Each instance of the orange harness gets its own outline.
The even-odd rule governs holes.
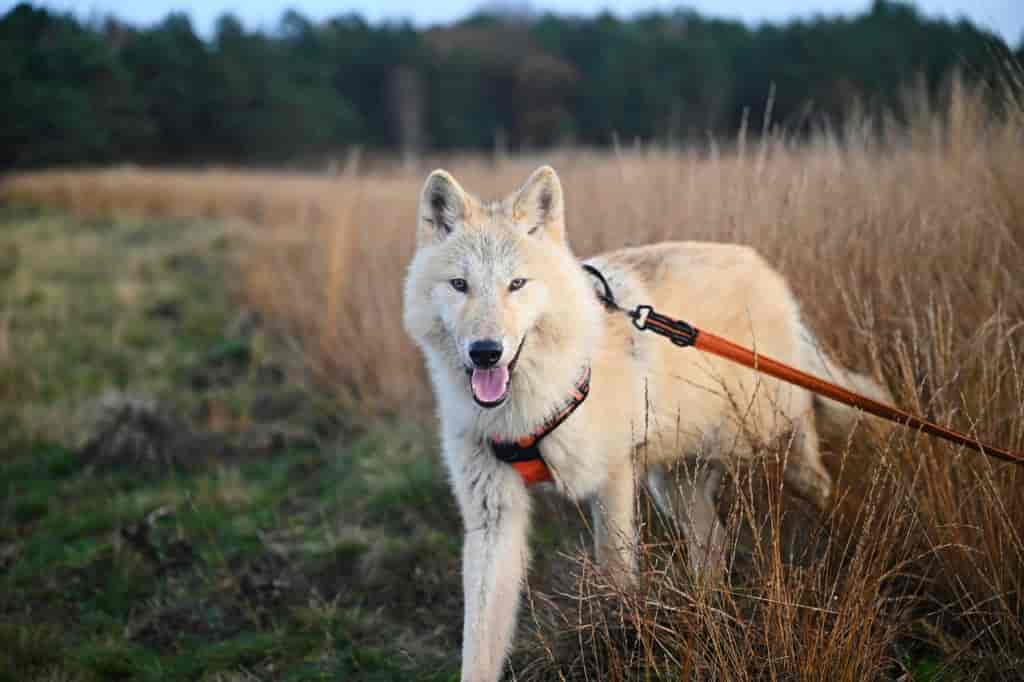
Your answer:
[[[572,414],[586,399],[590,390],[591,369],[588,365],[583,371],[581,376],[577,381],[571,396],[558,410],[539,427],[529,434],[512,441],[490,439],[491,448],[497,458],[512,465],[519,473],[526,485],[552,480],[551,473],[541,455],[539,448],[540,441],[552,432]]]

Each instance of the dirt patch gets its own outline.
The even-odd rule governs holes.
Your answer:
[[[283,408],[303,404],[305,398],[296,390],[284,394],[279,405],[275,403],[273,423],[254,423],[252,416],[232,414],[221,400],[204,400],[193,416],[195,426],[179,416],[170,408],[146,397],[110,394],[85,411],[92,413],[86,433],[90,434],[78,454],[86,466],[96,472],[133,471],[155,476],[177,471],[191,470],[213,461],[224,461],[267,456],[287,450],[317,449],[323,441],[336,439],[344,430],[340,420],[329,415],[318,415],[309,426],[302,423],[307,415],[297,415]],[[267,417],[271,408],[267,406],[261,414]]]
[[[144,397],[112,394],[101,399],[95,408],[95,414],[89,436],[80,452],[80,458],[93,470],[104,472],[125,470],[153,474],[160,474],[188,468],[226,451],[229,445],[221,435],[192,431],[184,421],[152,400]]]

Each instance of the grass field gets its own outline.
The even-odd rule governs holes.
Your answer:
[[[0,185],[7,207],[0,233],[0,420],[6,433],[0,465],[0,675],[13,679],[445,679],[455,676],[462,607],[458,573],[459,523],[437,461],[423,369],[400,324],[402,270],[411,252],[415,201],[425,168],[348,173],[336,178],[214,171],[196,173],[131,169],[13,176]],[[681,543],[648,508],[640,589],[624,594],[607,583],[585,553],[588,534],[578,509],[541,497],[533,568],[513,669],[517,680],[750,679],[1018,679],[1024,660],[1024,473],[916,434],[872,435],[864,430],[827,444],[827,464],[839,482],[836,505],[819,515],[775,486],[784,446],[768,447],[749,470],[736,471],[720,503],[735,544],[729,583],[704,586],[685,573]],[[679,238],[742,242],[755,246],[792,281],[810,326],[843,363],[883,378],[901,404],[1019,452],[1024,448],[1024,105],[1011,99],[994,114],[981,94],[954,83],[941,103],[908,97],[905,126],[862,119],[806,142],[775,133],[718,151],[623,150],[611,155],[566,151],[535,159],[456,159],[446,164],[468,188],[490,196],[510,190],[541,161],[554,164],[565,185],[570,240],[580,256],[616,246]],[[188,447],[126,447],[116,427],[152,412],[171,425],[149,431],[186,435]],[[101,396],[111,389],[148,396],[156,411],[143,400]],[[38,212],[25,206],[56,206],[67,213]]]
[[[430,437],[414,424],[347,421],[333,400],[309,388],[303,374],[251,313],[238,306],[227,273],[225,230],[215,224],[158,220],[74,220],[64,214],[7,209],[0,216],[0,252],[5,254],[0,322],[0,680],[62,680],[448,679],[458,624],[457,518],[447,498]]]

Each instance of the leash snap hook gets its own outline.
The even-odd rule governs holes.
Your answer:
[[[635,310],[630,312],[629,314],[632,319],[633,324],[637,329],[642,331],[647,329],[647,321],[650,315],[653,311],[653,307],[649,305],[638,305]]]

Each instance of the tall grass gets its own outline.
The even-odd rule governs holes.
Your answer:
[[[504,194],[541,161],[554,164],[565,186],[570,239],[578,255],[670,238],[750,243],[790,279],[810,326],[843,364],[883,376],[901,405],[1018,451],[1024,450],[1024,103],[1007,96],[994,114],[990,95],[953,81],[941,99],[909,95],[900,123],[852,116],[846,126],[798,142],[779,132],[703,150],[628,149],[609,154],[569,151],[499,162],[460,157],[447,164],[466,186],[483,195]],[[1014,677],[1024,666],[1024,473],[916,434],[896,431],[888,437],[830,442],[829,466],[839,478],[838,501],[824,516],[806,515],[797,555],[785,549],[792,504],[778,494],[770,471],[740,474],[724,507],[739,545],[731,583],[712,589],[694,582],[675,558],[682,545],[669,534],[650,537],[641,589],[625,594],[612,588],[583,555],[566,560],[576,575],[549,604],[532,601],[526,648],[518,660],[521,679],[618,679],[700,677],[739,679],[861,679],[901,676],[934,656],[946,670],[978,677]],[[65,206],[82,214],[129,211],[168,216],[205,216],[240,220],[239,294],[295,336],[313,370],[344,399],[371,409],[420,410],[431,402],[419,356],[401,330],[401,281],[411,253],[416,201],[426,168],[325,178],[218,171],[195,173],[122,170],[21,175],[3,181],[3,195]],[[784,453],[768,450],[763,468]]]

